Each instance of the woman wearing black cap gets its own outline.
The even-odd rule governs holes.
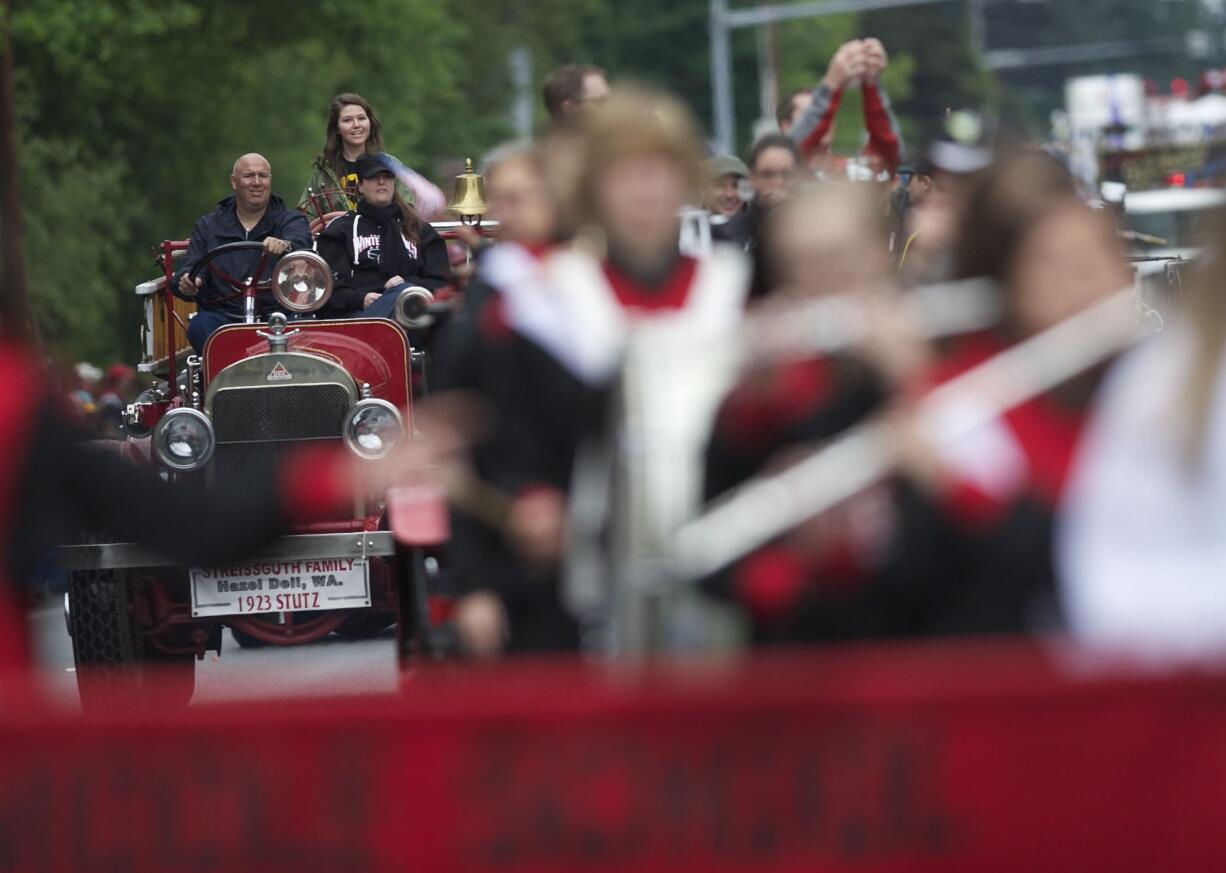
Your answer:
[[[446,243],[428,223],[423,221],[397,191],[393,169],[384,155],[368,155],[360,157],[356,165],[359,197],[356,208],[330,223],[317,238],[316,250],[327,261],[333,272],[333,292],[328,304],[321,312],[322,317],[391,317],[398,292],[409,286],[423,286],[432,292],[452,281]]]

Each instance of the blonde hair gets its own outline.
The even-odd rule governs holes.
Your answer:
[[[629,157],[660,155],[672,161],[684,176],[691,191],[700,192],[706,182],[705,158],[697,126],[689,110],[677,99],[662,92],[639,86],[618,86],[602,107],[586,114],[577,139],[579,173],[573,184],[573,216],[582,223],[597,221],[596,192],[600,177],[612,164]]]
[[[1188,375],[1179,395],[1183,412],[1185,457],[1189,470],[1195,472],[1203,456],[1209,420],[1218,386],[1222,355],[1226,345],[1226,209],[1217,209],[1199,230],[1204,239],[1206,254],[1184,296],[1185,312],[1194,332],[1194,342]]]

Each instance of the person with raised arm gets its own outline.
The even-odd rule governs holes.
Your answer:
[[[886,92],[879,79],[888,64],[888,56],[882,42],[873,38],[846,42],[836,51],[823,78],[813,90],[809,100],[793,96],[792,112],[784,132],[794,140],[810,164],[826,173],[846,173],[847,159],[834,155],[831,150],[835,133],[835,120],[845,91],[858,82],[861,88],[865,131],[868,137],[861,153],[874,175],[893,174],[899,164],[901,153],[901,135]]]

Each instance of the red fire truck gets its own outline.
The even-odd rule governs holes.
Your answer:
[[[135,463],[146,465],[166,478],[204,487],[241,480],[246,470],[276,462],[281,453],[312,445],[344,445],[359,458],[380,459],[398,440],[413,438],[414,377],[426,355],[410,346],[409,329],[429,326],[438,307],[426,288],[408,288],[398,301],[396,322],[386,319],[319,320],[311,316],[331,294],[331,272],[321,257],[310,251],[293,252],[278,260],[270,282],[246,284],[246,322],[225,326],[213,334],[199,357],[186,344],[185,327],[194,307],[169,293],[175,259],[188,243],[165,240],[158,251],[162,276],[135,289],[145,302],[142,370],[160,377],[127,411],[128,437],[119,449]],[[314,641],[334,632],[347,637],[369,636],[398,623],[402,653],[429,653],[437,646],[427,588],[437,566],[426,542],[398,545],[389,528],[386,495],[370,491],[355,496],[351,512],[297,529],[251,559],[230,567],[180,567],[133,543],[102,542],[64,547],[60,561],[70,573],[65,606],[83,703],[106,695],[116,682],[139,682],[145,665],[157,663],[189,699],[193,691],[195,662],[210,650],[221,651],[223,628],[229,627],[241,644],[290,645]],[[280,310],[259,321],[255,299],[270,294]],[[240,241],[207,252],[193,273],[231,246],[261,246]],[[450,237],[459,223],[435,225]]]

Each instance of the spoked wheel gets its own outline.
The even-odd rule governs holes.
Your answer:
[[[170,654],[154,648],[150,642],[136,639],[129,622],[127,572],[110,569],[74,571],[69,578],[69,622],[79,695],[83,709],[92,710],[129,702],[149,688],[156,688],[160,693],[159,703],[186,705],[194,691],[195,657],[191,654]]]
[[[251,648],[263,645],[295,645],[308,643],[325,637],[338,627],[345,618],[343,611],[290,612],[279,614],[263,614],[230,619],[230,628],[235,640],[241,648]]]

